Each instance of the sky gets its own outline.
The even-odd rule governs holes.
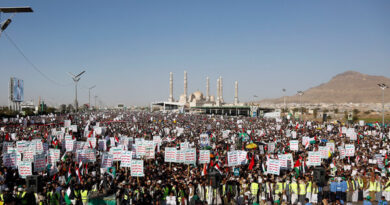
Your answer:
[[[88,103],[88,87],[97,86],[90,92],[104,105],[114,106],[119,104],[144,106],[154,101],[167,100],[169,95],[169,71],[174,73],[174,96],[176,100],[183,92],[183,71],[188,71],[188,89],[189,93],[199,90],[205,93],[206,77],[210,78],[210,88],[212,96],[216,94],[216,81],[219,76],[223,77],[225,102],[234,102],[234,82],[239,81],[239,101],[256,100],[283,96],[282,89],[286,88],[286,94],[293,95],[299,90],[304,90],[328,81],[337,74],[350,70],[368,74],[390,77],[390,1],[344,0],[315,1],[309,0],[287,1],[269,1],[201,0],[193,1],[171,0],[158,1],[146,0],[131,1],[127,0],[106,1],[98,0],[68,1],[26,0],[1,0],[0,7],[19,6],[31,6],[35,13],[17,14],[12,18],[13,22],[0,37],[0,105],[8,105],[9,80],[10,76],[23,79],[25,99],[37,102],[39,96],[48,104],[53,106],[72,103],[74,99],[74,85],[67,72],[71,72],[75,74],[85,70],[80,80],[78,94],[79,104]],[[30,61],[34,64],[35,68],[23,57],[9,39],[11,39]],[[1,22],[10,15],[1,13]],[[45,75],[40,74],[37,69]]]

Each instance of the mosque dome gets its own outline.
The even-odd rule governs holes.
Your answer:
[[[204,99],[203,94],[203,93],[199,91],[195,91],[195,92],[191,94],[194,96],[195,100],[199,101]]]

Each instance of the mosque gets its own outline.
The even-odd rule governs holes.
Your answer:
[[[235,81],[235,88],[234,103],[225,103],[223,96],[223,79],[220,75],[216,82],[217,88],[217,92],[216,96],[210,95],[210,80],[208,76],[206,79],[206,96],[199,90],[192,93],[188,96],[187,77],[187,73],[188,72],[184,71],[184,92],[180,95],[178,100],[175,100],[173,93],[173,74],[174,73],[170,72],[169,77],[169,96],[167,101],[152,102],[150,106],[152,111],[156,110],[164,111],[187,112],[196,112],[208,114],[247,115],[258,115],[259,107],[257,106],[249,106],[244,103],[240,103],[238,97],[238,81]]]

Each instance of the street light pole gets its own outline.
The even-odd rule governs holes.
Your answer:
[[[97,86],[95,85],[89,88],[89,101],[88,105],[91,110],[90,96],[90,91]]]
[[[303,113],[302,98],[303,93],[304,95],[303,91],[299,91],[297,92],[300,97],[300,101],[301,111],[301,119],[299,120],[302,120]]]
[[[98,96],[95,95],[94,98],[95,102],[94,105],[95,103],[95,108],[97,108],[96,101]]]
[[[84,71],[83,71],[77,75],[75,75],[69,72],[69,74],[70,74],[72,78],[75,83],[75,99],[74,103],[76,112],[78,111],[78,107],[77,94],[77,85],[80,79],[82,74],[86,72]]]
[[[284,105],[285,113],[287,111],[286,100],[286,94],[285,96],[286,89],[284,88],[281,90],[283,91]]]
[[[377,85],[382,89],[382,125],[384,128],[384,92],[386,88],[389,88],[386,84],[382,83]]]

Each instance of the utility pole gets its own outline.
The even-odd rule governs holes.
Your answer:
[[[382,83],[377,85],[382,89],[382,127],[384,127],[384,92],[386,88],[389,88],[386,84]]]
[[[301,111],[301,115],[300,120],[302,120],[303,112],[302,99],[302,95],[305,93],[302,91],[297,91],[297,92],[300,97],[300,101]]]
[[[97,86],[95,85],[89,88],[89,103],[88,104],[90,110],[91,108],[90,95],[90,91]]]

